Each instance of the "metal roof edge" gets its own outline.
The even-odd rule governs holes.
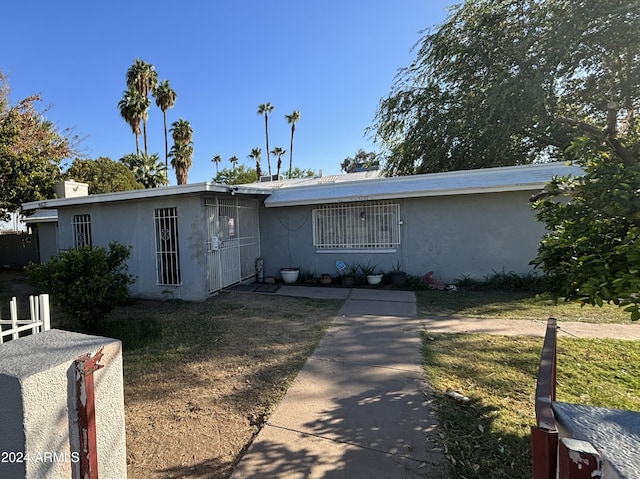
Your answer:
[[[538,183],[493,186],[483,187],[442,189],[438,190],[424,190],[364,195],[346,195],[330,198],[314,199],[292,200],[279,201],[273,200],[269,197],[264,201],[265,206],[269,208],[292,206],[341,203],[363,201],[368,201],[398,199],[429,197],[449,196],[473,194],[509,192],[518,191],[535,191],[541,189],[545,183],[536,182]]]

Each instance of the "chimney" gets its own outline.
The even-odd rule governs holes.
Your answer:
[[[88,184],[86,183],[77,182],[73,180],[68,180],[54,184],[54,188],[56,198],[67,198],[84,196],[88,196]]]

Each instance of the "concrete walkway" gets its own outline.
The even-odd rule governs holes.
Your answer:
[[[436,421],[428,404],[429,398],[421,365],[420,322],[416,320],[415,295],[411,292],[358,289],[316,288],[304,295],[302,287],[284,287],[278,293],[318,297],[317,294],[344,295],[346,300],[335,321],[282,400],[235,469],[232,479],[253,478],[370,479],[442,477],[443,454],[437,444]]]
[[[512,335],[545,336],[546,320],[534,321],[431,318],[416,319],[415,293],[404,291],[305,287],[284,285],[273,294],[324,299],[341,299],[346,300],[336,319],[234,471],[232,479],[258,478],[281,479],[356,479],[421,478],[442,479],[444,459],[437,438],[437,423],[430,404],[430,395],[422,370],[420,331],[454,333],[461,332]],[[640,325],[596,324],[560,322],[559,335],[578,337],[603,337],[640,340]]]

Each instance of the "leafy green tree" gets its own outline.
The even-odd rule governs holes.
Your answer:
[[[540,244],[537,257],[532,263],[542,268],[548,278],[550,291],[557,297],[600,306],[605,302],[610,302],[625,308],[631,315],[632,320],[640,319],[640,133],[636,128],[636,133],[620,139],[620,147],[625,148],[628,159],[634,159],[633,164],[627,164],[615,154],[615,149],[602,140],[598,142],[585,136],[575,143],[572,152],[579,155],[585,171],[584,176],[576,178],[556,178],[546,186],[545,191],[534,197],[538,220],[544,222],[548,230]]]
[[[286,150],[285,150],[280,147],[274,147],[270,154],[273,154],[276,158],[277,156],[277,171],[276,175],[279,176],[280,174],[281,167],[282,163],[282,159],[281,159],[284,154],[286,154]]]
[[[67,130],[59,131],[53,123],[44,119],[44,113],[37,110],[36,105],[41,100],[39,95],[30,96],[12,105],[9,100],[9,85],[6,77],[0,71],[0,219],[7,218],[8,214],[19,210],[22,203],[51,197],[53,193],[53,184],[61,178],[61,161],[76,154],[75,144],[78,139]]]
[[[266,150],[267,154],[268,166],[268,173],[270,177],[272,174],[271,170],[270,155],[269,143],[268,124],[268,118],[269,114],[274,110],[274,106],[267,102],[268,103],[258,105],[257,115],[264,115],[265,123]]]
[[[188,180],[188,172],[192,165],[193,149],[192,138],[193,134],[193,130],[189,122],[183,119],[180,119],[172,123],[171,131],[174,143],[172,147],[169,155],[171,159],[171,164],[175,171],[178,185],[186,184]]]
[[[556,96],[554,123],[564,127],[572,139],[562,155],[580,163],[586,174],[577,178],[556,178],[548,184],[544,191],[531,197],[539,220],[545,223],[548,231],[541,243],[534,263],[544,271],[549,281],[551,291],[555,296],[594,305],[611,302],[625,308],[634,320],[640,319],[640,131],[637,119],[640,109],[640,39],[631,33],[640,29],[640,10],[621,6],[619,2],[605,1],[601,2],[552,2],[559,25],[566,26],[567,30],[555,34],[567,37],[555,44],[565,63],[556,63],[562,83]]]
[[[163,114],[165,149],[165,165],[168,169],[168,137],[167,126],[166,111],[174,106],[177,98],[176,92],[170,87],[169,82],[166,80],[161,82],[154,88],[153,93],[156,104],[161,110]]]
[[[300,112],[296,110],[290,114],[285,116],[287,122],[291,125],[290,148],[289,152],[290,154],[290,160],[289,164],[288,177],[291,177],[292,173],[292,165],[293,153],[294,137],[296,124],[300,118]]]
[[[262,174],[261,167],[260,168],[261,154],[262,150],[258,147],[259,148],[253,148],[248,156],[248,158],[249,158],[255,161],[256,167],[256,174],[259,179]]]
[[[89,194],[96,194],[139,189],[145,188],[143,184],[138,182],[133,172],[125,165],[121,162],[114,161],[107,157],[100,157],[95,160],[76,158],[63,176],[67,178],[86,183],[89,185],[88,190]]]
[[[230,185],[245,184],[253,183],[257,181],[258,177],[255,170],[242,165],[232,168],[224,168],[218,172],[216,176],[213,179],[214,182]]]
[[[147,63],[137,58],[128,70],[126,74],[126,82],[128,89],[137,91],[145,100],[146,107],[142,113],[141,119],[143,126],[144,149],[144,153],[148,155],[147,140],[147,130],[146,126],[148,115],[148,110],[151,104],[149,96],[154,90],[158,81],[158,75],[153,65]]]
[[[47,263],[37,264],[31,263],[26,269],[31,281],[50,294],[54,303],[60,306],[61,310],[82,329],[91,332],[98,332],[106,314],[118,305],[124,304],[129,296],[128,286],[135,281],[127,272],[126,261],[129,257],[131,248],[116,242],[111,242],[108,250],[102,247],[86,246],[60,253],[52,258]]]
[[[375,170],[379,169],[380,163],[375,152],[366,152],[360,148],[354,157],[346,157],[341,164],[341,170],[346,173],[353,173],[358,171]]]
[[[636,2],[568,0],[479,0],[465,2],[454,7],[443,24],[425,34],[419,43],[415,61],[400,72],[390,94],[380,102],[372,130],[376,139],[385,149],[387,174],[395,175],[530,163],[564,158],[564,151],[578,135],[574,128],[585,123],[603,130],[607,116],[607,104],[614,102],[621,122],[636,105],[639,95],[637,53],[640,49],[640,14]]]
[[[307,178],[316,176],[317,173],[314,170],[310,169],[302,169],[298,167],[294,167],[287,175],[286,178],[290,179],[297,178]]]
[[[168,185],[167,168],[160,159],[157,153],[150,155],[142,153],[140,154],[128,154],[119,160],[123,164],[132,172],[137,182],[145,188],[152,188]]]

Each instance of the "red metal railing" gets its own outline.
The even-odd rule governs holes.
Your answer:
[[[556,393],[556,357],[557,341],[556,337],[557,327],[557,320],[553,318],[548,318],[547,327],[542,351],[535,396],[535,404],[536,426],[532,426],[531,432],[533,459],[533,479],[556,479],[558,442],[558,432],[552,407],[552,403],[555,399]]]

